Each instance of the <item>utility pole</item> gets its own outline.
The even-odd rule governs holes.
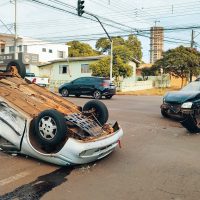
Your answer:
[[[194,39],[194,30],[192,30],[191,37],[191,48],[194,48],[194,42],[195,44]],[[189,74],[189,81],[192,82],[192,69],[190,69]]]
[[[113,65],[113,41],[111,38],[110,44],[111,42],[111,46],[110,59],[110,81],[112,81],[112,77]]]
[[[194,30],[192,30],[191,37],[191,48],[194,48]]]
[[[18,60],[17,44],[17,0],[14,1],[15,7],[15,19],[14,28],[15,32],[14,43],[14,59],[17,60]]]

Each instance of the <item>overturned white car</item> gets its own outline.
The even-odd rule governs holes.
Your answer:
[[[7,66],[7,72],[0,72],[0,148],[6,152],[15,152],[23,154],[52,163],[59,165],[84,164],[100,159],[111,153],[118,144],[123,134],[123,132],[117,122],[111,126],[111,125],[107,123],[108,117],[108,111],[105,105],[101,102],[96,100],[92,100],[86,103],[82,108],[50,92],[46,89],[23,79],[25,75],[25,71],[16,60]]]

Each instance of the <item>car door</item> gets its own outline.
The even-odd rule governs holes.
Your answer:
[[[84,82],[84,79],[82,78],[77,78],[79,79],[75,79],[75,80],[71,82],[70,87],[70,94],[76,94],[74,95],[78,94],[81,94],[81,86]]]
[[[83,82],[81,86],[80,87],[81,94],[86,95],[92,94],[95,86],[94,79],[93,77],[85,77],[83,80]]]

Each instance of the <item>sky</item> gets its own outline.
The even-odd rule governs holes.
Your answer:
[[[130,34],[135,34],[142,43],[143,61],[149,63],[150,35],[149,28],[155,25],[164,27],[166,29],[164,33],[164,50],[177,47],[178,45],[190,46],[192,27],[194,27],[195,35],[195,46],[198,50],[200,46],[200,24],[199,20],[200,16],[200,1],[190,0],[142,0],[100,0],[85,0],[85,11],[96,15],[104,25],[110,36],[116,36],[120,35],[125,37]],[[84,12],[83,17],[77,16],[76,8],[77,6],[77,0],[17,0],[17,33],[21,36],[25,36],[52,42],[53,43],[64,43],[71,40],[78,40],[89,43],[93,48],[97,39],[101,37],[107,37],[99,23],[95,21],[95,18],[85,13]],[[14,4],[8,0],[0,0],[0,32],[5,33],[14,33]],[[51,5],[51,7],[44,5],[45,4]]]

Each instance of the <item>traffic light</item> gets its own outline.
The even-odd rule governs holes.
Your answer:
[[[83,3],[84,5],[84,0],[78,0],[77,6],[78,16],[83,16],[81,15],[85,12],[84,11],[83,8],[84,10],[84,6]]]

